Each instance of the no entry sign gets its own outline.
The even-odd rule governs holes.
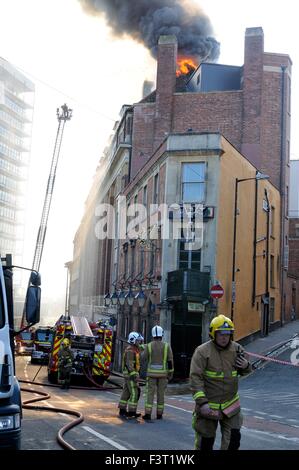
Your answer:
[[[212,298],[217,299],[221,298],[224,294],[224,291],[221,285],[220,284],[216,284],[211,287],[211,289],[210,294]]]

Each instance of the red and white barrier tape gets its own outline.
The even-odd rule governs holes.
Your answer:
[[[257,354],[248,352],[249,351],[246,351],[244,352],[250,356],[256,357],[262,359],[266,361],[269,361],[277,363],[284,365],[289,365],[297,367],[299,367],[299,363],[294,363],[286,361],[282,361],[282,360],[275,359]]]

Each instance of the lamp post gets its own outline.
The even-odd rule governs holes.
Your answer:
[[[269,306],[270,301],[269,280],[269,255],[270,255],[269,251],[270,221],[270,204],[267,189],[265,189],[264,194],[266,199],[267,207],[267,213],[266,236],[266,262],[265,285],[264,307],[263,324],[263,328],[262,335],[267,336],[269,332],[269,310],[270,304]]]
[[[254,297],[255,295],[255,287],[256,269],[255,265],[256,261],[256,241],[257,219],[257,213],[258,191],[258,180],[268,180],[269,176],[258,171],[257,170],[255,177],[245,178],[240,179],[236,178],[235,181],[235,187],[234,210],[234,214],[233,237],[233,250],[232,273],[232,291],[231,314],[231,319],[233,322],[234,316],[234,307],[235,301],[236,283],[235,279],[236,271],[236,245],[237,225],[238,207],[237,209],[238,197],[238,187],[239,183],[247,181],[255,180],[255,211],[254,234],[254,274],[253,278],[254,284]]]
[[[107,293],[104,297],[104,303],[106,307],[109,307],[111,303],[111,298],[109,293]]]

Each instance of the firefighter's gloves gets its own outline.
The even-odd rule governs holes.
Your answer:
[[[203,417],[208,418],[211,414],[212,410],[209,405],[210,404],[206,403],[200,406],[196,405],[196,412]]]
[[[218,410],[215,410],[211,409],[208,403],[206,403],[200,406],[197,403],[196,406],[196,414],[206,419],[220,419],[220,414]]]
[[[242,355],[238,355],[237,359],[236,360],[235,364],[238,369],[246,369],[248,367],[249,363],[247,359]]]

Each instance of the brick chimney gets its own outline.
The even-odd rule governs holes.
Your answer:
[[[252,163],[259,167],[261,166],[260,141],[261,116],[262,96],[263,66],[264,42],[264,36],[262,27],[257,27],[253,28],[247,28],[245,34],[244,72],[243,73],[243,134],[241,151],[249,158]]]
[[[158,57],[157,74],[156,97],[155,120],[154,143],[154,151],[165,138],[167,134],[171,132],[172,128],[173,96],[175,91],[176,81],[177,46],[177,40],[175,36],[170,35],[168,36],[160,36],[158,44]]]

